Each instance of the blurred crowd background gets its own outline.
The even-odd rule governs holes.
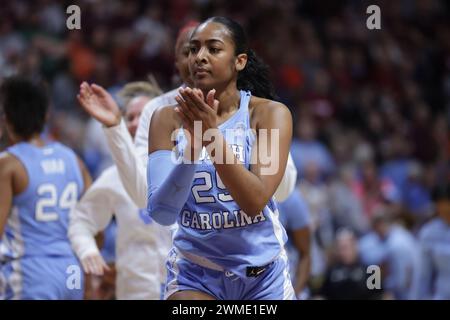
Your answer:
[[[18,73],[47,82],[51,98],[51,118],[47,133],[73,148],[85,161],[94,177],[112,163],[100,127],[83,112],[76,100],[79,84],[85,80],[99,84],[114,92],[129,81],[146,80],[151,73],[164,91],[172,89],[180,84],[174,65],[174,43],[178,29],[189,20],[201,20],[214,15],[225,15],[239,21],[248,33],[253,48],[271,68],[271,74],[279,99],[289,107],[294,117],[295,133],[291,150],[298,172],[298,187],[309,207],[314,237],[313,264],[310,288],[312,295],[321,293],[326,274],[338,262],[386,265],[383,285],[393,298],[404,299],[413,291],[412,268],[421,263],[418,251],[421,228],[441,210],[448,210],[448,206],[438,206],[448,193],[449,179],[450,61],[450,4],[443,0],[407,0],[385,1],[343,0],[338,1],[298,0],[259,0],[245,1],[223,0],[164,0],[146,1],[130,0],[32,1],[2,1],[0,12],[0,79]],[[81,7],[81,30],[67,30],[65,9],[73,3]],[[381,30],[368,30],[366,7],[376,3],[381,9]],[[353,237],[339,237],[343,229],[352,230]],[[3,133],[0,149],[7,144]]]

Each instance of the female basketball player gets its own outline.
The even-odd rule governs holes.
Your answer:
[[[189,67],[196,89],[187,88],[181,89],[177,108],[167,107],[157,110],[153,116],[150,131],[148,171],[149,192],[148,212],[157,222],[167,225],[177,220],[179,226],[174,239],[174,246],[167,263],[168,271],[165,298],[173,299],[294,299],[294,293],[288,271],[287,259],[283,247],[286,240],[286,233],[278,219],[278,210],[272,197],[282,178],[286,165],[292,132],[292,119],[287,107],[273,100],[273,91],[267,75],[267,68],[248,47],[247,40],[241,26],[232,20],[221,17],[215,17],[207,20],[195,29],[190,40]],[[195,132],[194,121],[201,121],[201,134],[214,134],[215,149]],[[177,162],[172,161],[172,148],[185,161]],[[261,155],[269,150],[273,161],[269,163]],[[264,172],[272,165],[279,168],[274,172]],[[175,144],[171,139],[177,131]],[[263,142],[266,131],[268,139]]]
[[[91,179],[85,167],[72,150],[57,142],[46,142],[41,136],[47,118],[48,100],[43,88],[24,78],[14,77],[5,80],[0,88],[0,103],[4,110],[6,122],[6,131],[13,145],[0,155],[0,252],[0,299],[83,299],[83,275],[78,261],[72,250],[67,234],[69,214],[85,189],[89,187]]]

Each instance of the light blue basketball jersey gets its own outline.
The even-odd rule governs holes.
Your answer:
[[[83,181],[77,160],[73,151],[59,143],[50,143],[40,149],[32,144],[22,142],[9,148],[6,151],[15,156],[22,163],[28,175],[28,186],[25,191],[13,198],[12,208],[6,224],[0,252],[0,261],[6,261],[25,257],[40,256],[74,256],[67,234],[69,219],[69,212],[78,199],[83,189]]]
[[[450,300],[450,225],[440,218],[435,218],[423,226],[418,236],[419,240],[421,256],[421,263],[416,281],[418,281],[415,288],[415,294],[414,298],[419,299],[427,299]]]
[[[260,214],[254,217],[247,216],[229,194],[204,149],[195,174],[191,192],[178,218],[178,228],[174,237],[174,245],[176,249],[187,257],[199,257],[203,260],[218,266],[237,275],[245,276],[247,266],[263,266],[275,260],[282,253],[287,238],[286,233],[278,218],[278,210],[275,201],[271,198]],[[238,159],[249,171],[250,167],[250,157],[253,145],[256,139],[254,134],[251,130],[248,106],[251,98],[251,92],[240,91],[241,96],[239,108],[233,116],[219,126],[219,128]],[[182,154],[186,143],[186,139],[181,129],[177,141],[177,153]]]
[[[279,203],[280,220],[284,228],[289,232],[293,232],[310,226],[311,220],[308,206],[299,190],[294,190],[284,202]],[[291,279],[295,284],[296,278],[296,274],[298,263],[301,258],[296,248],[289,238],[286,244],[286,249],[289,260],[289,264]]]
[[[307,227],[311,223],[310,219],[311,220],[308,206],[300,192],[298,190],[294,190],[288,197],[285,201],[278,203],[280,214],[280,220],[283,225],[285,229],[294,231],[300,229]]]

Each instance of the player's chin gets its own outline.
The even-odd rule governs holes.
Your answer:
[[[214,82],[210,75],[200,75],[202,76],[198,76],[194,77],[194,83],[196,88],[203,90],[209,90],[213,88],[214,88]]]

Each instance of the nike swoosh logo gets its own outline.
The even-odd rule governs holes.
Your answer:
[[[261,269],[263,270],[260,270],[256,272],[256,276],[257,276],[263,272],[265,271],[265,269]]]

